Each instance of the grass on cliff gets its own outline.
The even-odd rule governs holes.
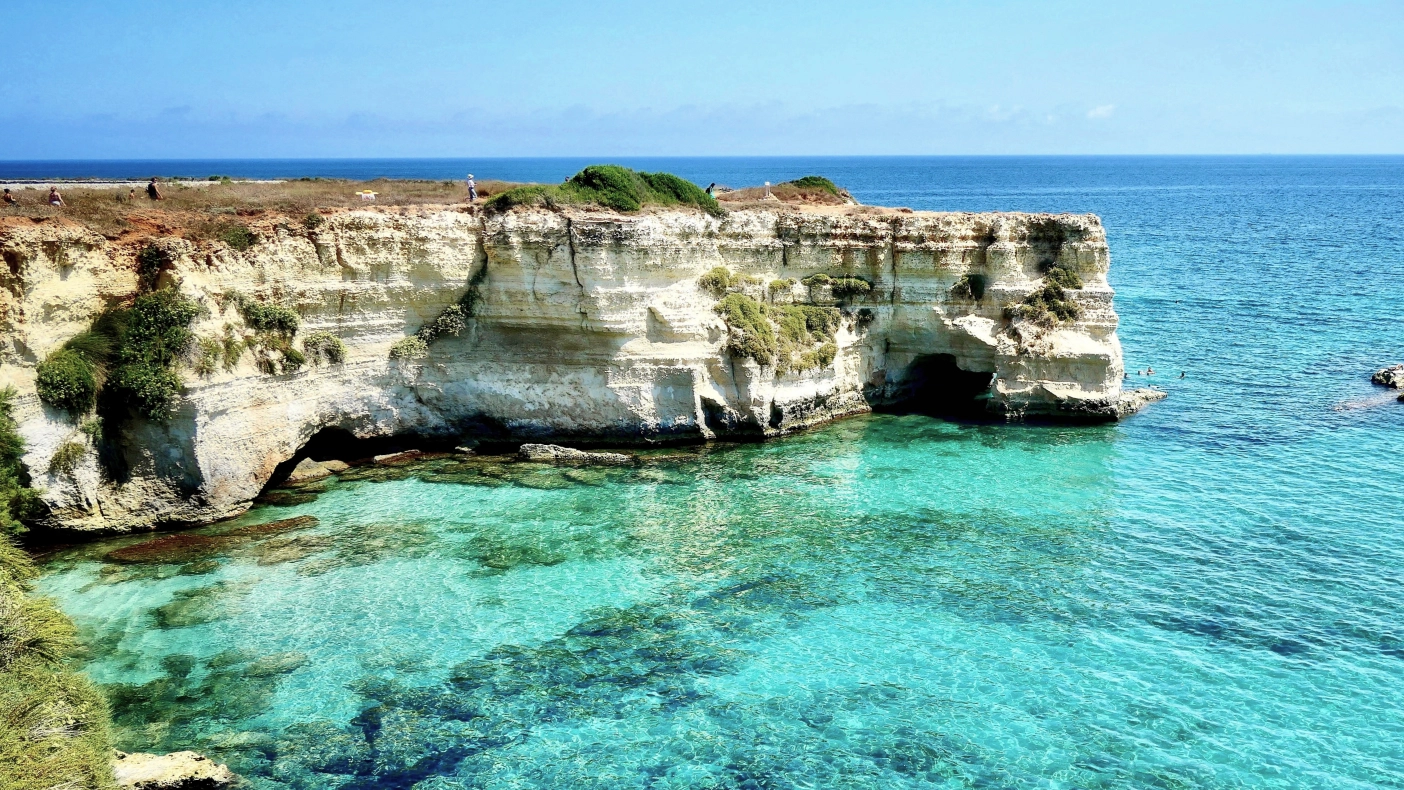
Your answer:
[[[113,788],[108,711],[103,697],[86,678],[60,665],[74,646],[75,630],[71,622],[48,601],[30,596],[30,586],[37,573],[28,556],[9,537],[20,530],[20,520],[34,515],[37,503],[21,460],[25,448],[12,415],[13,388],[0,389],[0,492],[6,500],[0,508],[0,788],[7,790],[51,790],[55,788]]]
[[[837,354],[833,340],[841,320],[841,313],[837,308],[802,305],[766,305],[744,294],[730,292],[720,300],[715,309],[727,324],[728,330],[727,350],[731,355],[753,359],[761,366],[774,366],[777,373],[798,372],[829,367]]]
[[[596,205],[622,212],[635,212],[646,206],[695,206],[714,216],[724,216],[725,210],[699,186],[672,174],[642,172],[615,165],[593,165],[585,168],[561,184],[535,184],[516,187],[488,200],[485,205],[492,210],[505,211],[518,206],[542,206],[550,208],[569,205]]]

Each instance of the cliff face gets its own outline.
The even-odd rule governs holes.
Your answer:
[[[1126,409],[1105,235],[1096,216],[997,214],[861,213],[784,208],[739,210],[722,219],[684,210],[622,215],[605,211],[518,210],[499,215],[445,207],[343,212],[309,232],[300,223],[264,218],[253,223],[261,241],[247,252],[171,238],[162,241],[175,263],[160,277],[206,308],[194,331],[209,339],[243,326],[233,294],[294,308],[302,322],[298,338],[326,330],[346,343],[345,362],[311,364],[288,374],[261,373],[251,357],[202,377],[183,367],[186,391],[170,421],[124,423],[122,480],[101,472],[93,451],[71,473],[44,474],[56,447],[79,436],[76,418],[37,401],[34,366],[106,307],[137,293],[134,249],[71,224],[13,221],[1,227],[0,380],[18,387],[21,430],[30,444],[29,463],[61,527],[118,530],[230,516],[247,507],[276,470],[321,430],[339,427],[361,438],[409,433],[443,435],[489,430],[520,437],[557,436],[639,441],[775,434],[887,403],[983,393],[987,410],[1014,416],[1114,419]],[[735,334],[717,313],[718,294],[701,289],[698,277],[720,265],[736,275],[731,290],[768,304],[840,305],[844,312],[817,367],[781,372],[728,350]],[[1043,328],[1006,312],[1040,288],[1053,264],[1077,273],[1084,287],[1069,293],[1081,316]],[[424,359],[391,359],[389,348],[458,302],[473,287],[472,315],[461,333],[437,339]],[[872,290],[838,303],[830,286],[798,282],[815,274],[860,277]],[[969,273],[982,276],[983,296],[954,287]]]

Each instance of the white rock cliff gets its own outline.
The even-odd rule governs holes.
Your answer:
[[[14,384],[29,466],[53,511],[53,525],[67,529],[124,530],[224,518],[246,509],[278,468],[323,429],[340,428],[356,436],[487,434],[629,442],[774,435],[881,405],[937,397],[945,387],[978,387],[988,411],[1005,415],[1110,421],[1127,412],[1121,353],[1107,274],[1110,258],[1101,222],[1093,215],[975,214],[768,208],[735,210],[721,220],[696,211],[515,210],[504,214],[453,206],[343,211],[311,231],[296,221],[264,216],[252,222],[261,241],[245,253],[216,242],[161,241],[175,261],[160,280],[205,306],[195,334],[209,338],[243,325],[232,294],[293,308],[302,319],[298,338],[323,330],[342,339],[348,352],[341,364],[311,364],[289,374],[262,373],[247,354],[235,368],[200,377],[184,366],[185,394],[169,422],[127,421],[120,442],[127,472],[113,480],[90,451],[72,472],[45,473],[55,449],[79,437],[79,418],[41,403],[35,395],[35,365],[103,310],[136,295],[135,242],[111,241],[71,222],[12,220],[0,226],[0,385]],[[731,289],[770,303],[837,304],[828,288],[798,282],[814,274],[861,276],[873,290],[845,304],[831,364],[785,374],[727,352],[728,328],[715,310],[717,296],[699,287],[699,277],[719,265],[745,277]],[[1040,287],[1049,264],[1075,270],[1085,287],[1071,293],[1081,317],[1045,329],[1006,311]],[[464,331],[435,341],[424,359],[391,359],[389,349],[460,299],[471,285],[478,295]],[[962,275],[984,276],[983,297],[952,294]]]

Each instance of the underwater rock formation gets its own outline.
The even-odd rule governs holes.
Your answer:
[[[1396,389],[1404,389],[1404,364],[1387,367],[1374,373],[1371,378],[1372,383]]]
[[[566,438],[630,443],[772,436],[882,406],[1084,421],[1116,420],[1146,399],[1124,397],[1105,232],[1093,215],[935,213],[781,206],[739,209],[722,218],[680,208],[625,214],[593,209],[516,209],[499,215],[464,206],[345,210],[310,228],[294,218],[265,213],[250,223],[258,243],[241,252],[220,241],[159,240],[167,264],[154,281],[195,301],[203,311],[192,327],[199,344],[179,372],[184,390],[169,420],[132,417],[105,426],[101,440],[83,438],[83,419],[36,398],[36,365],[108,307],[130,299],[141,289],[136,252],[147,240],[113,241],[73,223],[14,221],[0,227],[0,377],[19,387],[18,413],[28,452],[56,528],[117,531],[214,520],[240,513],[315,435],[329,430],[360,438],[413,434],[427,437]],[[291,309],[300,323],[290,341],[262,334],[246,309],[250,303]],[[49,463],[65,447],[65,464]]]
[[[224,765],[217,764],[205,757],[190,751],[177,752],[165,755],[115,752],[113,767],[118,786],[126,790],[215,790],[234,786],[238,778]]]

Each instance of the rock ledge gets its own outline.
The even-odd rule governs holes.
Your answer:
[[[525,460],[544,462],[561,463],[612,464],[617,465],[634,463],[633,457],[624,454],[603,452],[588,452],[556,445],[544,444],[523,444],[519,449],[519,456]]]

